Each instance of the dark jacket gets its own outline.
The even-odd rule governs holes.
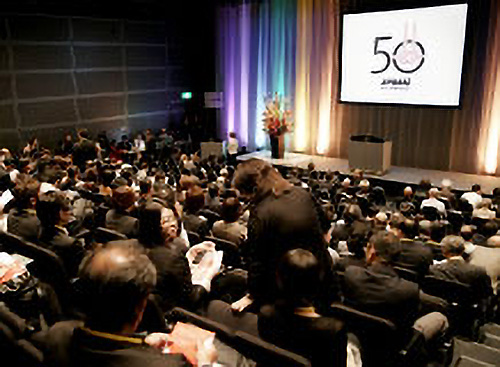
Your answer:
[[[492,294],[491,281],[484,268],[464,262],[465,261],[452,259],[445,262],[430,266],[430,274],[438,278],[470,285],[472,290],[481,298],[489,297]]]
[[[139,230],[139,223],[138,219],[123,213],[118,212],[114,209],[110,209],[106,214],[106,218],[105,222],[106,228],[111,229],[118,232],[123,234],[130,238],[137,237]]]
[[[395,266],[399,266],[416,272],[420,277],[425,276],[428,272],[429,267],[433,262],[433,255],[432,250],[424,245],[421,241],[404,238],[400,240],[401,246],[401,252],[398,257],[398,258],[394,263]]]
[[[165,312],[177,306],[195,310],[200,306],[207,293],[205,289],[201,286],[192,284],[191,273],[188,261],[183,250],[178,246],[169,243],[167,246],[156,247],[148,251],[148,256],[155,266],[157,270],[157,284],[154,293],[161,298],[161,307]]]
[[[33,242],[37,242],[41,234],[41,224],[38,218],[35,210],[28,209],[24,210],[12,209],[9,213],[7,219],[7,230],[11,233],[21,237],[29,241]]]
[[[296,315],[291,311],[286,311],[273,306],[266,306],[261,309],[258,320],[259,335],[265,340],[285,349],[301,355],[311,361],[312,367],[335,366],[346,366],[346,357],[347,339],[342,322],[336,319],[328,317],[308,317]]]
[[[332,261],[323,238],[317,211],[314,203],[309,193],[301,188],[291,187],[279,196],[269,194],[254,205],[251,211],[248,227],[248,249],[250,258],[249,275],[249,290],[254,299],[260,302],[267,302],[272,303],[276,298],[276,283],[275,279],[276,265],[284,254],[288,251],[297,248],[301,248],[311,251],[318,259],[326,274],[325,281],[326,288],[324,293],[325,301],[328,302],[335,298],[337,290],[332,271]]]
[[[181,354],[164,354],[144,344],[142,337],[134,335],[124,338],[117,335],[105,333],[98,333],[82,327],[79,322],[59,322],[47,331],[34,336],[36,343],[44,352],[46,365],[52,367],[121,367],[125,366],[130,367],[182,367],[190,365]]]
[[[420,303],[419,292],[419,288],[417,284],[405,280],[399,277],[391,266],[378,263],[374,263],[366,268],[351,266],[346,269],[344,277],[345,286],[344,293],[347,304],[361,311],[391,320],[395,324],[404,328],[412,325],[416,319]]]

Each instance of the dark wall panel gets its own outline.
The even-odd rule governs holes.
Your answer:
[[[159,47],[156,46],[152,47],[127,47],[126,53],[127,61],[127,66],[135,66],[140,67],[145,66],[160,67],[164,67],[166,63],[166,53],[164,47]]]
[[[10,99],[12,98],[11,85],[11,77],[8,75],[0,75],[0,100]]]
[[[144,93],[146,94],[129,95],[129,113],[131,114],[148,112],[161,111],[166,110],[167,102],[166,93]]]
[[[63,46],[44,46],[20,45],[18,46],[14,46],[14,68],[19,70],[28,69],[70,69],[72,66],[72,60],[69,47]]]
[[[84,72],[82,73],[77,73],[76,76],[78,86],[80,94],[91,94],[107,92],[115,92],[123,90],[123,79],[122,72]]]
[[[137,90],[154,89],[165,89],[166,77],[165,70],[150,70],[148,71],[129,71],[127,77],[128,89],[131,91]]]
[[[118,46],[76,46],[74,49],[76,60],[76,67],[79,68],[106,67],[121,67],[123,62],[122,59],[122,49]]]
[[[86,120],[119,115],[124,115],[124,98],[120,96],[118,97],[102,97],[86,98],[78,100],[78,104],[82,119]]]
[[[70,73],[59,73],[55,74],[21,74],[16,76],[18,98],[32,98],[36,97],[59,96],[71,95],[74,94],[74,88],[72,79]]]
[[[133,22],[129,21],[125,23],[125,32],[126,38],[128,42],[135,43],[146,43],[165,44],[165,39],[167,34],[165,25],[162,23],[160,23]]]
[[[15,128],[16,126],[14,118],[14,114],[13,105],[4,105],[0,106],[0,120],[2,123],[2,128]],[[4,134],[0,130],[0,135]]]
[[[8,51],[6,46],[0,46],[0,70],[5,70],[9,69],[9,58]]]
[[[68,122],[69,123],[76,122],[77,120],[74,109],[73,100],[69,99],[70,100],[63,100],[47,102],[31,103],[24,103],[19,105],[19,110],[22,121],[22,126],[36,127],[38,125],[48,125],[56,123]]]
[[[121,39],[121,29],[120,22],[115,20],[105,20],[91,19],[75,18],[72,23],[73,27],[74,41],[97,42],[119,42]]]
[[[69,39],[69,35],[68,18],[49,17],[29,16],[19,16],[17,17],[13,17],[9,19],[9,26],[12,38],[15,40],[38,41],[65,41]]]

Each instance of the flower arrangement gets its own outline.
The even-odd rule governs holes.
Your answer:
[[[291,110],[286,110],[284,107],[285,104],[283,99],[276,92],[273,99],[272,97],[266,101],[266,108],[263,114],[264,131],[266,131],[271,137],[275,137],[280,136],[286,133],[291,131],[293,125],[292,122],[292,114]]]

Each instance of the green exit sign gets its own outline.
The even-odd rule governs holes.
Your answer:
[[[184,92],[181,94],[181,98],[187,100],[187,99],[191,99],[192,97],[192,92]]]

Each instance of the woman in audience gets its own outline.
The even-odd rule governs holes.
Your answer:
[[[213,236],[224,239],[239,245],[246,240],[247,234],[247,227],[238,221],[241,214],[241,204],[237,198],[230,197],[225,199],[222,205],[221,212],[222,220],[215,222],[212,229]]]
[[[80,240],[71,237],[65,227],[72,216],[70,204],[66,201],[62,195],[55,192],[50,192],[40,196],[36,206],[37,215],[40,220],[42,228],[40,239],[40,243],[46,246],[60,256],[64,264],[69,277],[75,277],[77,273],[79,264],[84,255],[84,243]]]
[[[321,292],[321,286],[324,274],[320,264],[311,252],[299,248],[286,253],[281,260],[277,268],[277,281],[279,297],[275,304],[262,307],[258,320],[259,333],[262,338],[281,347],[299,354],[309,359],[313,367],[332,366],[346,366],[347,337],[343,324],[340,320],[323,316],[314,306],[315,300]]]
[[[209,234],[210,230],[207,219],[199,214],[199,211],[204,208],[205,202],[205,195],[202,190],[200,186],[195,185],[191,187],[187,190],[186,195],[184,206],[184,210],[183,223],[186,230],[192,232],[196,233],[202,238]]]
[[[139,228],[139,223],[137,218],[130,216],[130,212],[134,207],[136,200],[136,195],[132,188],[128,186],[120,186],[112,191],[112,204],[113,208],[106,213],[106,228],[112,229],[125,235],[130,238],[134,237],[138,234]]]

